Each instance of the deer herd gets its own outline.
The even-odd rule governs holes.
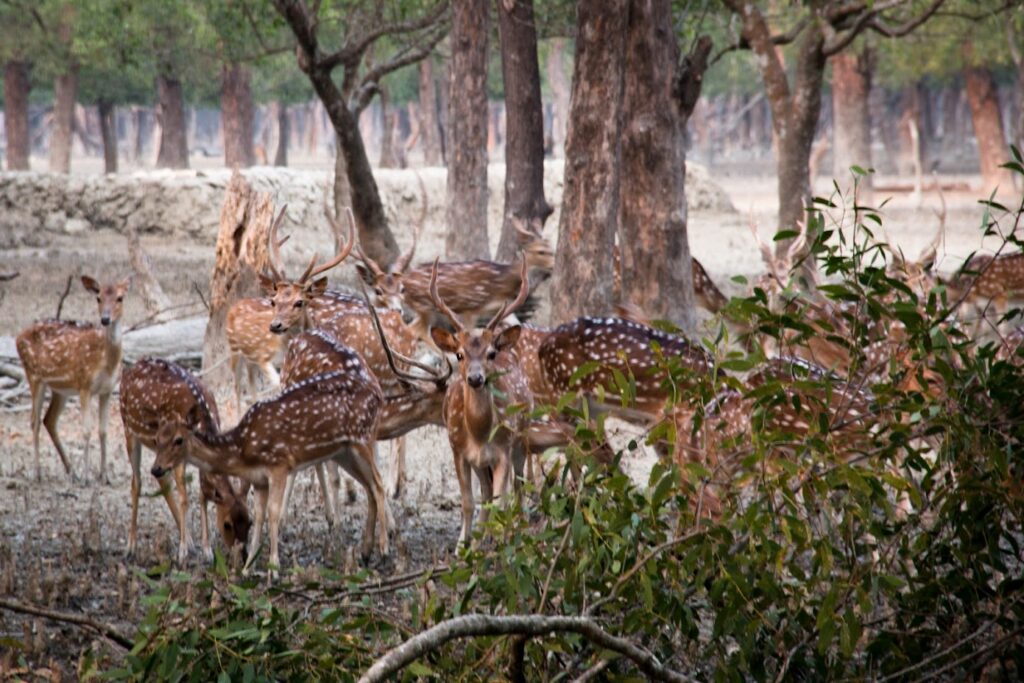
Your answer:
[[[106,483],[107,427],[110,400],[119,383],[119,403],[131,473],[131,518],[126,553],[136,553],[142,446],[156,453],[152,469],[178,530],[178,562],[186,563],[190,549],[186,464],[199,469],[203,554],[211,559],[206,503],[214,502],[217,531],[229,549],[237,545],[250,567],[257,555],[266,518],[271,573],[280,565],[279,540],[295,476],[309,467],[317,474],[329,525],[337,523],[339,468],[364,489],[368,507],[360,551],[387,556],[395,526],[376,456],[378,441],[397,440],[425,425],[446,428],[461,495],[460,545],[470,543],[475,509],[473,478],[485,503],[518,492],[540,453],[577,442],[573,418],[535,407],[562,405],[589,415],[608,414],[646,428],[668,423],[655,443],[658,452],[682,462],[702,462],[711,472],[700,506],[711,516],[722,511],[721,482],[730,478],[738,444],[752,429],[754,405],[749,393],[769,382],[782,384],[784,396],[762,415],[764,430],[786,434],[791,448],[812,431],[854,454],[863,449],[864,421],[872,419],[871,376],[909,362],[898,350],[899,329],[871,330],[877,341],[852,360],[850,316],[820,296],[791,297],[792,274],[806,248],[806,231],[781,255],[759,241],[768,273],[757,285],[785,310],[797,311],[813,332],[795,340],[789,332],[759,342],[768,360],[701,403],[698,398],[720,370],[708,349],[684,337],[652,327],[635,308],[620,316],[582,317],[550,329],[523,322],[533,304],[535,286],[551,275],[555,255],[537,226],[518,223],[519,255],[511,264],[481,260],[411,265],[423,219],[413,233],[412,247],[385,270],[359,247],[350,213],[348,233],[325,205],[325,213],[341,247],[326,263],[314,258],[297,278],[288,277],[280,253],[283,209],[268,233],[269,268],[259,275],[262,297],[236,300],[227,314],[226,328],[239,422],[229,429],[222,426],[214,396],[192,372],[169,360],[144,359],[122,369],[122,311],[130,279],[104,284],[83,276],[82,285],[97,298],[100,325],[54,320],[41,321],[22,331],[15,341],[30,389],[35,476],[41,478],[39,430],[44,425],[69,476],[78,477],[56,427],[69,396],[79,397],[85,443],[80,476],[88,477],[93,395],[97,398],[100,456],[97,478]],[[977,256],[945,284],[952,300],[1005,313],[1008,301],[1024,297],[1024,255]],[[921,293],[934,287],[937,240],[913,263],[896,254],[888,272]],[[366,291],[359,297],[330,289],[325,274],[354,254]],[[729,302],[695,258],[692,270],[697,303],[715,314]],[[833,378],[828,391],[793,401],[808,378]],[[589,450],[599,464],[612,463],[615,451],[598,436]],[[1006,335],[1002,353],[1011,358],[1024,335],[1017,329]],[[393,493],[400,496],[404,479],[404,448],[399,448]],[[244,408],[247,394],[255,396],[260,375],[272,394]],[[253,489],[254,515],[248,512],[249,489]],[[47,389],[52,396],[45,415],[42,409]],[[920,383],[921,373],[904,373]]]

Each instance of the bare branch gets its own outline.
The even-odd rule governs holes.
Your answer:
[[[919,15],[906,21],[902,24],[895,26],[889,26],[884,23],[879,14],[869,22],[869,28],[886,37],[901,37],[908,34],[917,28],[931,17],[938,9],[943,4],[945,0],[933,0],[932,4]]]
[[[531,637],[543,636],[558,631],[574,632],[581,635],[599,647],[616,652],[632,660],[639,670],[654,680],[681,682],[693,681],[690,677],[666,667],[649,651],[626,639],[615,636],[602,629],[595,620],[581,617],[529,615],[497,616],[474,614],[446,620],[416,635],[378,659],[359,679],[359,683],[373,683],[384,680],[425,654],[435,651],[452,640],[474,637],[517,635]]]
[[[343,65],[347,68],[358,64],[366,50],[375,42],[386,35],[397,35],[411,33],[431,27],[442,17],[448,6],[447,0],[440,0],[436,5],[420,17],[406,21],[384,23],[370,30],[355,43],[346,45],[337,51],[318,60],[318,65],[327,69],[332,69],[339,65]]]
[[[56,611],[7,599],[0,598],[0,609],[17,613],[43,617],[55,621],[84,627],[94,630],[110,641],[127,650],[131,649],[134,644],[132,640],[112,627],[84,616]]]
[[[833,13],[828,16],[823,28],[827,37],[823,50],[824,56],[832,56],[842,51],[859,35],[868,28],[886,37],[900,37],[910,33],[934,15],[945,0],[935,0],[919,15],[897,26],[888,26],[882,18],[884,12],[903,4],[906,0],[892,0],[887,3],[878,3],[869,8],[864,7],[859,14],[847,14],[838,19]],[[844,21],[851,18],[853,22],[849,27],[843,25]]]
[[[74,276],[70,274],[67,279],[65,288],[59,299],[55,317],[56,320],[60,320],[64,303],[69,294]]]
[[[771,36],[770,41],[775,45],[786,45],[794,42],[809,22],[809,17],[805,16],[784,33]],[[721,49],[709,62],[709,66],[716,63],[727,54],[733,51],[751,49],[750,43],[745,36],[741,36],[737,41]]]
[[[448,31],[447,26],[442,25],[434,33],[427,36],[421,43],[404,48],[389,60],[373,67],[366,72],[361,79],[362,84],[378,82],[385,76],[405,66],[416,63],[427,57],[436,45],[446,36]]]

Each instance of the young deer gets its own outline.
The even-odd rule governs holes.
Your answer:
[[[256,491],[255,532],[251,535],[246,570],[251,567],[260,544],[264,518],[269,525],[271,574],[275,574],[279,564],[278,541],[288,479],[294,472],[334,460],[364,487],[370,505],[360,550],[365,558],[373,547],[375,531],[379,553],[386,556],[389,549],[387,526],[388,514],[385,494],[373,458],[373,447],[383,398],[379,384],[356,353],[340,347],[347,357],[343,364],[346,370],[318,375],[285,389],[275,397],[255,403],[245,414],[239,424],[228,432],[212,433],[203,428],[201,416],[194,408],[184,422],[169,419],[161,425],[157,438],[158,453],[152,473],[158,477],[186,460],[211,473],[240,477],[252,483]]]
[[[992,306],[996,315],[996,325],[1002,319],[1008,308],[1009,301],[1019,301],[1024,299],[1024,252],[1008,254],[992,255],[982,254],[973,256],[945,284],[949,292],[949,301],[953,302],[962,299],[964,303],[971,304],[979,315],[979,330],[988,307]]]
[[[74,478],[74,470],[57,433],[57,423],[69,396],[79,396],[84,438],[83,468],[87,480],[92,418],[90,404],[93,396],[98,397],[98,429],[101,455],[98,479],[107,484],[106,462],[107,430],[111,394],[116,383],[121,362],[123,298],[129,289],[131,278],[126,278],[116,283],[100,285],[93,277],[82,276],[83,287],[97,297],[101,327],[89,323],[53,320],[40,321],[25,329],[17,336],[16,345],[30,389],[32,404],[31,418],[37,481],[42,478],[39,448],[39,428],[44,424],[68,474]],[[51,391],[52,397],[44,418],[42,408],[47,387]]]
[[[132,470],[131,491],[131,517],[127,549],[128,557],[133,556],[136,550],[138,507],[141,486],[140,465],[142,446],[155,451],[157,433],[161,419],[172,418],[183,420],[193,409],[198,412],[201,427],[210,433],[218,431],[218,415],[212,393],[186,369],[170,361],[146,358],[125,369],[122,376],[120,388],[120,411],[125,433],[126,447]],[[245,544],[251,524],[244,492],[236,489],[227,477],[201,472],[200,477],[200,505],[202,549],[208,561],[213,558],[208,531],[207,503],[214,502],[217,527],[227,548]],[[166,480],[159,480],[161,491],[179,531],[178,562],[184,564],[192,544],[187,523],[188,498],[183,463],[173,470],[178,496],[176,501]]]
[[[462,526],[459,538],[460,543],[469,544],[474,511],[471,472],[476,474],[485,504],[495,496],[504,496],[513,483],[512,479],[521,477],[527,449],[526,441],[527,417],[532,407],[532,399],[513,349],[521,330],[518,324],[496,331],[497,324],[520,307],[530,293],[526,261],[521,264],[519,293],[511,304],[503,304],[483,330],[466,329],[456,312],[449,308],[438,290],[437,261],[432,270],[429,287],[430,297],[437,309],[455,328],[454,334],[443,328],[431,327],[430,332],[436,346],[446,353],[455,354],[459,365],[459,374],[447,389],[443,409],[460,488],[462,512]],[[480,516],[485,520],[488,513],[485,507]]]

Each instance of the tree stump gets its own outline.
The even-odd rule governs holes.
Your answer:
[[[224,415],[232,411],[233,402],[227,399],[233,395],[233,378],[228,361],[229,352],[225,329],[228,309],[239,298],[259,296],[258,274],[267,269],[269,261],[268,238],[274,217],[274,205],[269,194],[256,192],[236,169],[230,180],[222,209],[216,249],[216,259],[210,282],[210,315],[203,343],[203,381],[215,394]],[[227,415],[232,419],[237,419],[238,415]]]

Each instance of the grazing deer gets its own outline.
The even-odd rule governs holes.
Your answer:
[[[89,323],[54,320],[40,321],[23,330],[16,339],[16,346],[23,365],[32,400],[31,420],[37,481],[41,479],[39,444],[40,425],[44,424],[68,474],[75,478],[73,467],[58,436],[57,423],[69,396],[78,394],[80,401],[84,439],[83,469],[87,480],[92,416],[90,405],[93,395],[98,398],[98,429],[101,455],[98,479],[107,484],[106,459],[110,399],[121,365],[123,298],[130,288],[131,277],[126,278],[116,283],[100,285],[93,277],[83,276],[81,280],[85,289],[96,295],[101,327]],[[52,397],[44,418],[42,408],[47,387],[51,391]]]
[[[554,265],[553,250],[534,225],[528,229],[517,223],[516,228],[522,253],[512,263],[504,264],[486,260],[475,260],[437,264],[437,288],[449,311],[453,313],[461,326],[473,326],[478,319],[490,319],[506,301],[516,297],[522,283],[521,272],[528,272],[528,281],[537,283],[550,275]],[[442,320],[430,296],[430,282],[434,271],[432,265],[422,265],[401,275],[401,288],[404,306],[416,316],[410,326],[419,338],[430,341],[429,328]]]
[[[199,412],[193,409],[183,422],[169,419],[162,424],[157,437],[158,454],[151,473],[158,477],[186,460],[211,473],[240,477],[252,483],[256,491],[255,532],[251,535],[246,570],[251,567],[260,544],[264,519],[269,525],[271,574],[275,576],[279,563],[278,541],[288,479],[294,472],[334,460],[362,485],[369,501],[367,519],[361,544],[361,555],[368,557],[373,546],[375,531],[379,553],[385,557],[389,550],[387,527],[388,513],[384,491],[373,459],[373,449],[383,397],[379,384],[356,353],[339,345],[338,351],[348,355],[343,364],[346,370],[317,375],[292,386],[272,398],[257,402],[246,412],[237,426],[227,432],[213,433],[203,429]]]
[[[458,360],[459,374],[447,389],[443,409],[460,488],[462,512],[462,524],[459,543],[468,544],[471,536],[474,508],[471,473],[475,473],[480,484],[481,496],[485,504],[495,496],[503,496],[522,474],[527,450],[526,439],[527,417],[532,408],[532,399],[513,349],[522,329],[517,325],[509,326],[500,332],[496,330],[498,323],[524,303],[529,293],[528,264],[522,260],[518,295],[511,304],[504,303],[482,330],[467,329],[456,312],[449,308],[439,291],[437,262],[435,261],[429,284],[429,295],[436,308],[455,328],[454,334],[441,327],[431,327],[430,333],[436,346],[444,352],[454,354]],[[488,513],[485,507],[480,517],[485,520]]]
[[[992,255],[983,254],[973,256],[948,280],[944,282],[950,293],[949,301],[961,300],[972,305],[979,314],[979,329],[989,307],[994,308],[997,324],[1007,312],[1009,300],[1019,301],[1024,299],[1024,251],[1019,253]]]
[[[194,409],[198,412],[201,428],[212,433],[218,430],[218,414],[212,393],[186,369],[170,361],[146,358],[123,370],[120,388],[120,411],[125,434],[127,452],[132,470],[131,491],[131,519],[128,538],[127,553],[129,557],[134,555],[137,543],[138,506],[141,487],[140,464],[142,446],[155,451],[157,433],[161,419],[174,418],[182,420]],[[208,530],[207,503],[214,502],[217,527],[227,548],[232,548],[236,543],[244,547],[251,524],[244,492],[236,489],[227,477],[201,472],[200,477],[200,505],[202,549],[208,561],[213,557]],[[165,480],[160,481],[160,489],[179,531],[178,564],[185,564],[192,543],[187,524],[188,499],[183,463],[173,470],[178,496],[177,501]]]
[[[715,284],[700,261],[694,257],[691,257],[691,279],[696,304],[713,314],[718,313],[728,304],[729,300]],[[619,247],[616,243],[613,247],[613,299],[622,302],[622,275],[621,252]]]

